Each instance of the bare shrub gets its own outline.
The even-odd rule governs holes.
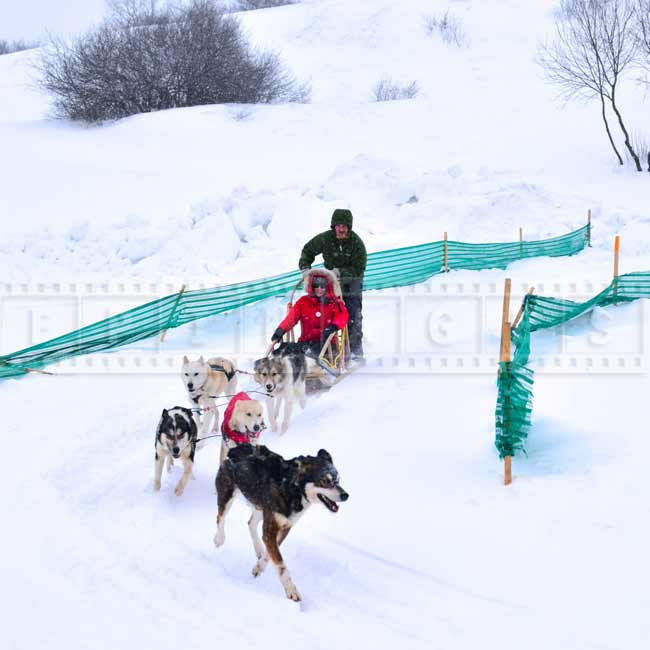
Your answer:
[[[163,4],[160,0],[105,0],[110,20],[116,24],[136,26],[142,26],[154,24],[166,13]]]
[[[22,40],[17,40],[9,41],[4,39],[0,39],[0,55],[8,54],[35,48],[40,45],[36,42],[29,42]]]
[[[399,100],[410,99],[416,97],[419,92],[419,87],[416,80],[406,84],[400,84],[388,78],[382,78],[376,85],[373,90],[373,97],[374,101],[379,102]]]
[[[238,0],[237,6],[240,11],[246,11],[267,8],[277,7],[286,5],[297,4],[300,0]]]
[[[461,47],[468,45],[468,39],[464,30],[461,19],[451,13],[449,9],[443,13],[445,14],[425,16],[425,28],[428,35],[432,35],[438,33],[445,44]]]
[[[91,122],[121,118],[133,114],[179,107],[224,103],[307,102],[311,91],[308,85],[299,83],[283,66],[275,53],[255,51],[244,37],[237,19],[224,13],[213,0],[192,0],[190,4],[159,7],[147,2],[146,13],[130,12],[115,14],[93,31],[70,44],[55,39],[43,54],[40,66],[43,87],[53,95],[57,114],[76,120]]]

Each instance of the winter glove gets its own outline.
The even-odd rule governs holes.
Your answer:
[[[327,340],[330,335],[338,331],[338,327],[334,324],[330,324],[324,328],[321,339],[321,344],[324,344]]]
[[[285,333],[285,330],[279,327],[274,331],[274,332],[270,340],[274,343],[279,343],[282,339]]]

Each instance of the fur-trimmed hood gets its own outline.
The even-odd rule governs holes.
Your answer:
[[[313,296],[313,291],[311,285],[312,279],[316,276],[325,277],[328,282],[328,286],[327,297],[330,299],[337,298],[342,299],[342,293],[338,275],[332,271],[324,268],[315,268],[306,270],[303,275],[305,289],[310,296]]]

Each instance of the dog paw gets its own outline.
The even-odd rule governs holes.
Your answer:
[[[175,491],[175,495],[177,496],[181,496],[183,494],[185,487],[185,486],[180,484],[176,487]]]
[[[222,532],[218,530],[214,537],[214,544],[216,548],[220,547],[224,544],[225,540],[225,534]]]
[[[253,577],[258,577],[263,573],[265,569],[267,564],[267,560],[259,560],[254,566],[252,570],[252,573]]]
[[[153,491],[156,492],[160,491],[161,487],[161,481],[155,480],[154,479],[153,487]]]
[[[286,595],[289,599],[293,601],[297,602],[301,601],[301,597],[295,585],[291,584],[285,588]]]
[[[283,423],[281,430],[281,434],[282,434],[286,433],[289,427],[289,424],[287,423]]]

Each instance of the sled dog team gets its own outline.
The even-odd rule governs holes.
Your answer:
[[[293,526],[312,503],[320,503],[334,514],[349,496],[339,484],[339,476],[330,454],[322,448],[315,456],[302,455],[288,460],[259,443],[265,427],[263,405],[244,392],[237,392],[237,370],[229,359],[217,357],[192,361],[184,356],[181,374],[192,408],[178,407],[163,410],[156,433],[154,491],[160,490],[163,466],[172,467],[174,460],[182,460],[183,473],[175,489],[176,496],[182,495],[192,474],[196,449],[202,439],[219,430],[218,398],[230,398],[220,428],[222,438],[219,467],[215,481],[218,500],[217,529],[213,542],[219,548],[225,541],[225,519],[236,495],[242,493],[252,510],[248,525],[257,561],[252,572],[257,577],[263,572],[270,559],[275,565],[288,598],[299,602],[300,596],[278,549]],[[326,348],[364,364],[362,324],[362,291],[367,259],[365,245],[353,228],[352,212],[347,209],[335,209],[331,217],[330,228],[310,239],[303,247],[298,264],[307,293],[295,303],[273,333],[271,342],[280,346],[254,364],[254,378],[266,394],[267,415],[273,431],[287,432],[295,401],[304,409],[306,402],[306,377],[310,364],[320,363],[318,354]],[[283,336],[299,323],[301,331],[298,342],[282,343]],[[349,347],[333,338],[334,333],[347,327]],[[312,268],[315,258],[322,255],[324,268]],[[257,533],[262,522],[262,539]],[[282,424],[277,427],[282,410]]]
[[[322,448],[315,456],[302,455],[288,460],[260,444],[260,437],[265,428],[263,405],[244,392],[237,392],[237,370],[229,359],[217,357],[192,361],[184,356],[180,374],[193,408],[177,407],[163,410],[156,432],[155,453],[154,492],[160,490],[162,469],[166,461],[168,472],[176,459],[183,463],[183,473],[174,491],[178,497],[182,494],[192,474],[195,453],[203,438],[220,429],[218,399],[230,398],[221,423],[221,441],[220,464],[215,481],[218,500],[217,529],[213,542],[219,548],[225,541],[225,519],[237,493],[242,494],[252,511],[248,526],[257,560],[252,572],[255,577],[261,575],[270,559],[276,567],[287,597],[297,602],[301,598],[285,564],[279,548],[293,526],[313,503],[319,503],[335,514],[339,508],[338,503],[348,499],[348,493],[340,486],[338,472],[329,453]],[[254,362],[254,378],[266,394],[268,419],[274,432],[278,430],[278,420],[283,407],[281,433],[287,432],[295,400],[304,408],[306,403],[306,375],[310,364],[314,363],[314,349],[333,331],[324,326],[318,339],[302,339],[296,344],[282,344],[267,356]],[[327,307],[335,328],[344,327],[347,316],[344,305],[333,289],[334,284],[327,271],[312,272],[316,282],[309,284],[310,293],[298,301],[283,323],[288,329],[300,320],[303,334],[309,331],[309,318],[319,318]],[[311,298],[316,302],[316,311],[309,312]],[[272,340],[278,343],[285,331],[277,338],[278,327]],[[257,533],[262,522],[262,539]],[[319,323],[312,323],[315,332]]]

